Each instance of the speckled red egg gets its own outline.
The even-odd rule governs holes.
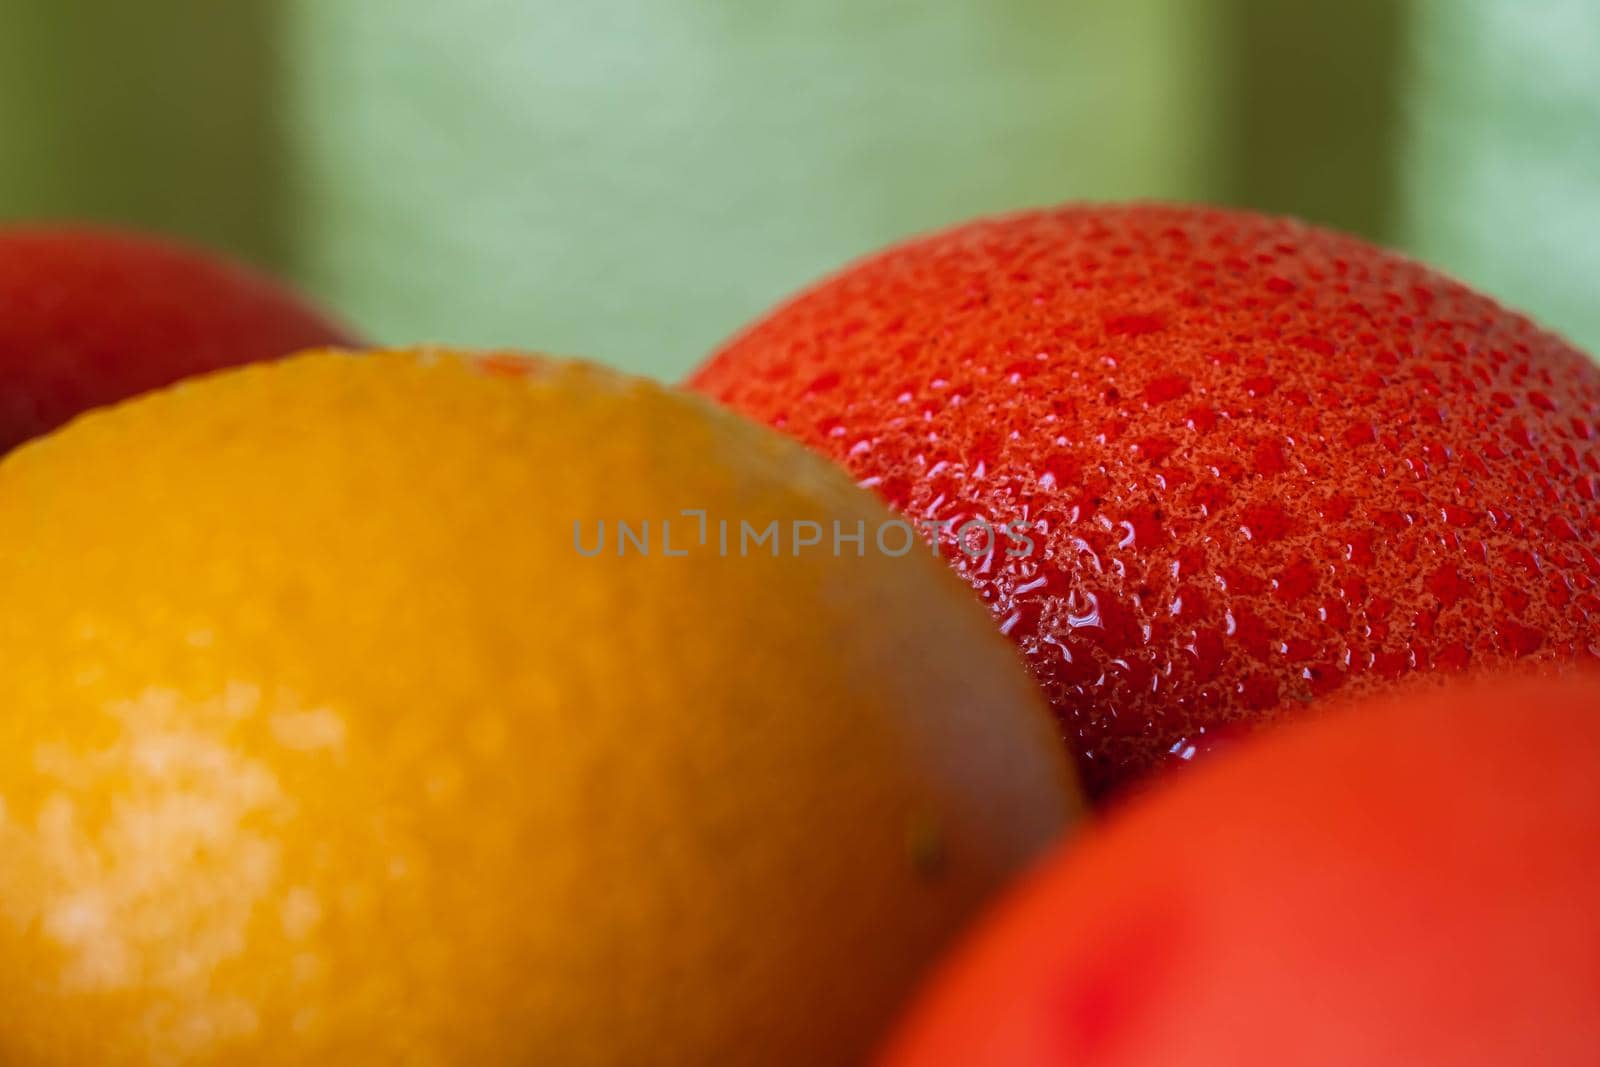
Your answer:
[[[117,401],[201,372],[279,357],[302,348],[352,343],[349,335],[321,312],[258,273],[210,254],[150,237],[89,228],[0,228],[0,453],[52,429],[85,410]]]
[[[1572,678],[1469,682],[1439,692],[1392,694],[1368,708],[1312,718],[1238,750],[1118,811],[1087,839],[1064,847],[990,916],[938,974],[881,1062],[882,1067],[1497,1067],[1590,1067],[1600,1059],[1600,682]]]
[[[929,530],[1022,650],[1050,699],[1092,791],[1106,792],[1321,697],[1356,695],[1411,679],[1527,661],[1564,664],[1596,653],[1600,568],[1600,370],[1567,342],[1432,269],[1353,238],[1286,219],[1178,205],[1075,206],[972,223],[891,249],[817,285],[738,336],[693,375],[689,385],[826,452]]]

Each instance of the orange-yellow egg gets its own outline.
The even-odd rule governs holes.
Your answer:
[[[859,1061],[946,940],[1069,822],[1076,796],[1032,682],[962,587],[927,555],[818,550],[722,554],[684,510],[701,509],[707,522],[879,524],[889,512],[802,447],[687,396],[585,365],[434,353],[319,354],[212,376],[84,419],[0,463],[0,1062],[9,1067],[462,1065],[811,1064]],[[650,548],[619,547],[616,523],[626,521]]]

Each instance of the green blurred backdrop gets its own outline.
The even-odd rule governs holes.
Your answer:
[[[0,0],[0,218],[91,218],[154,228],[210,243],[292,276],[379,340],[511,345],[593,356],[638,371],[675,378],[740,324],[802,284],[892,239],[982,213],[1081,198],[1157,197],[1208,200],[1296,214],[1400,246],[1492,291],[1595,350],[1600,334],[1600,4],[1592,0],[1057,0],[815,0],[784,6],[737,0],[451,0],[144,0]]]

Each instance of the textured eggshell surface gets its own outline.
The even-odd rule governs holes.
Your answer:
[[[891,249],[828,279],[739,334],[692,376],[691,386],[830,455],[907,516],[944,526],[940,547],[1026,656],[1093,791],[1103,793],[1320,698],[1357,696],[1411,679],[1526,661],[1562,664],[1594,654],[1600,570],[1600,369],[1559,337],[1425,266],[1349,237],[1286,219],[1174,205],[1075,206],[972,223]]]

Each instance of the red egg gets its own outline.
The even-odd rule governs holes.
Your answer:
[[[1507,1064],[1592,1067],[1600,1053],[1600,681],[1589,677],[1516,682],[1387,696],[1363,710],[1323,716],[1243,747],[1122,809],[1089,837],[1059,852],[988,919],[933,982],[882,1060],[884,1067],[1351,1067],[1502,1067]]]
[[[79,228],[0,228],[0,453],[54,428],[78,414],[205,371],[279,357],[302,348],[352,343],[350,334],[307,303],[258,273],[210,254],[144,236]]]
[[[691,377],[690,386],[821,449],[938,537],[940,547],[1020,647],[1053,706],[1090,789],[1099,795],[1322,697],[1362,695],[1414,677],[1503,666],[1518,659],[1564,663],[1591,657],[1600,643],[1600,444],[1600,371],[1569,343],[1429,268],[1353,238],[1285,219],[1187,206],[1078,206],[977,222],[891,249],[815,286],[736,337]]]

